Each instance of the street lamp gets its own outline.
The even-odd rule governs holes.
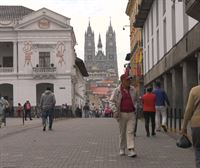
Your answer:
[[[130,27],[130,25],[124,25],[123,28],[124,31],[125,29],[125,27]]]

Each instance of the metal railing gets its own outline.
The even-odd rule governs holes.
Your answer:
[[[52,73],[56,72],[56,67],[33,67],[33,73]]]
[[[14,72],[14,68],[12,67],[0,67],[0,73],[10,73]]]
[[[56,76],[56,67],[33,67],[33,76],[36,80],[37,77],[38,79],[45,78],[55,78]]]
[[[167,112],[167,126],[169,130],[170,128],[170,132],[171,131],[177,132],[175,131],[181,131],[182,126],[183,114],[182,109],[174,108],[175,109],[171,108],[169,109],[168,107]]]

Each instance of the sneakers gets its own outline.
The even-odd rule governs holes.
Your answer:
[[[134,149],[129,149],[128,152],[128,156],[131,157],[136,157],[136,153]]]
[[[121,156],[125,155],[125,149],[120,149],[119,155],[120,154]]]
[[[167,127],[164,125],[160,126],[163,128],[164,132],[167,132]]]

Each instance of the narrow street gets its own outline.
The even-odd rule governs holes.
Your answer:
[[[98,119],[93,118],[91,119],[75,119],[59,120],[54,123],[53,131],[42,132],[41,122],[33,120],[34,124],[32,124],[30,120],[28,125],[25,130],[20,124],[13,126],[8,123],[6,127],[0,129],[0,168],[194,168],[194,156],[192,149],[178,149],[175,144],[176,141],[166,134],[162,133],[157,133],[156,137],[152,137],[146,138],[144,130],[144,123],[140,121],[136,139],[136,151],[138,156],[135,158],[130,158],[127,156],[119,156],[118,152],[118,127],[117,122],[113,119],[98,118]],[[6,130],[10,130],[10,134],[6,134]],[[8,122],[12,122],[11,118]],[[24,129],[21,131],[18,129]]]

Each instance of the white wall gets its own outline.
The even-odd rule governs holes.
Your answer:
[[[145,74],[164,57],[164,56],[173,46],[173,41],[172,43],[173,37],[173,32],[175,31],[175,43],[177,43],[183,38],[184,34],[184,18],[186,22],[186,26],[188,23],[188,31],[198,22],[184,14],[183,6],[183,2],[177,2],[176,0],[175,7],[175,30],[173,30],[172,29],[172,8],[173,2],[169,0],[166,0],[166,11],[164,15],[163,14],[163,4],[164,0],[155,0],[152,6],[146,21],[143,28],[143,45],[144,65],[143,63],[144,69],[144,74]],[[159,17],[159,23],[157,27],[156,23],[156,1],[158,1]],[[163,37],[165,37],[164,32],[164,20],[166,20],[166,38]],[[157,31],[159,31],[159,42],[157,40]],[[165,52],[164,45],[164,40],[166,40],[166,50]],[[153,19],[153,29],[153,34],[151,33],[152,31],[152,21]],[[151,13],[153,10],[153,18]],[[149,32],[148,34],[148,30],[149,28]],[[147,40],[149,37],[149,41]],[[186,18],[183,17],[188,17]],[[153,41],[153,46],[152,44]]]

